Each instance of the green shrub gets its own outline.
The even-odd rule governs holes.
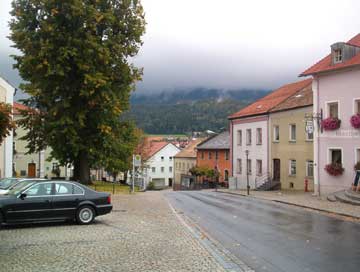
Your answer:
[[[147,190],[155,190],[155,186],[154,182],[150,181],[152,182],[149,182],[147,186]]]

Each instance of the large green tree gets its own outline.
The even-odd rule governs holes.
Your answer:
[[[104,154],[110,154],[114,149],[115,139],[123,125],[119,120],[120,114],[128,108],[130,94],[136,81],[141,79],[142,71],[131,63],[131,58],[137,54],[142,43],[141,38],[145,30],[144,12],[141,3],[136,0],[13,0],[10,25],[11,31],[10,38],[21,53],[13,58],[17,61],[15,66],[26,83],[20,87],[31,97],[23,103],[39,110],[27,113],[22,124],[30,131],[26,136],[30,153],[48,146],[52,148],[54,157],[62,163],[72,163],[74,167],[74,177],[84,183],[89,182],[89,168],[104,161]]]

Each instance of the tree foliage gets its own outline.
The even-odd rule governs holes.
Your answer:
[[[7,136],[9,136],[12,130],[15,129],[15,124],[12,119],[12,106],[9,104],[2,102],[0,102],[0,143],[2,143]]]
[[[15,66],[26,83],[20,87],[31,97],[23,103],[38,110],[25,115],[23,126],[29,131],[25,137],[28,142],[28,147],[31,152],[50,146],[53,150],[52,155],[63,164],[71,162],[74,166],[75,177],[84,183],[89,181],[89,170],[91,166],[106,163],[105,156],[117,153],[119,146],[126,147],[126,142],[119,143],[120,139],[126,141],[127,137],[120,134],[126,125],[118,119],[121,113],[128,109],[129,97],[136,81],[141,79],[142,70],[130,63],[130,59],[137,54],[142,43],[141,38],[145,30],[144,10],[138,0],[13,0],[12,19],[10,23],[11,33],[10,37],[21,54],[13,56],[16,62]]]

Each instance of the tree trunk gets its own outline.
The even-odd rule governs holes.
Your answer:
[[[74,168],[73,175],[72,179],[75,181],[79,181],[80,179],[80,167],[79,158],[76,158],[75,162],[74,160]]]
[[[80,183],[85,184],[89,184],[91,183],[90,178],[90,168],[89,164],[88,155],[86,151],[81,151],[79,155],[79,179]]]

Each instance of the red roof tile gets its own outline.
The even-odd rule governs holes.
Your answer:
[[[263,114],[268,113],[272,109],[291,96],[300,90],[308,86],[312,83],[312,79],[307,79],[298,82],[287,84],[272,92],[268,95],[258,100],[237,112],[233,114],[228,117],[229,119],[233,119]]]
[[[30,109],[29,107],[19,103],[15,102],[13,104],[13,114],[16,115],[21,115],[21,111],[25,111]]]
[[[154,141],[150,139],[146,138],[145,138],[143,142],[137,147],[137,153],[140,154],[143,160],[146,160],[150,158],[155,154],[158,152],[167,145],[171,143],[169,143],[164,141]]]
[[[360,65],[360,53],[359,53],[352,58],[344,62],[336,64],[332,64],[331,55],[332,54],[330,54],[309,68],[300,74],[300,76],[306,76],[316,74],[321,72],[325,72],[330,71],[346,68],[358,65]],[[360,47],[360,33],[347,42],[347,44],[354,46]]]

